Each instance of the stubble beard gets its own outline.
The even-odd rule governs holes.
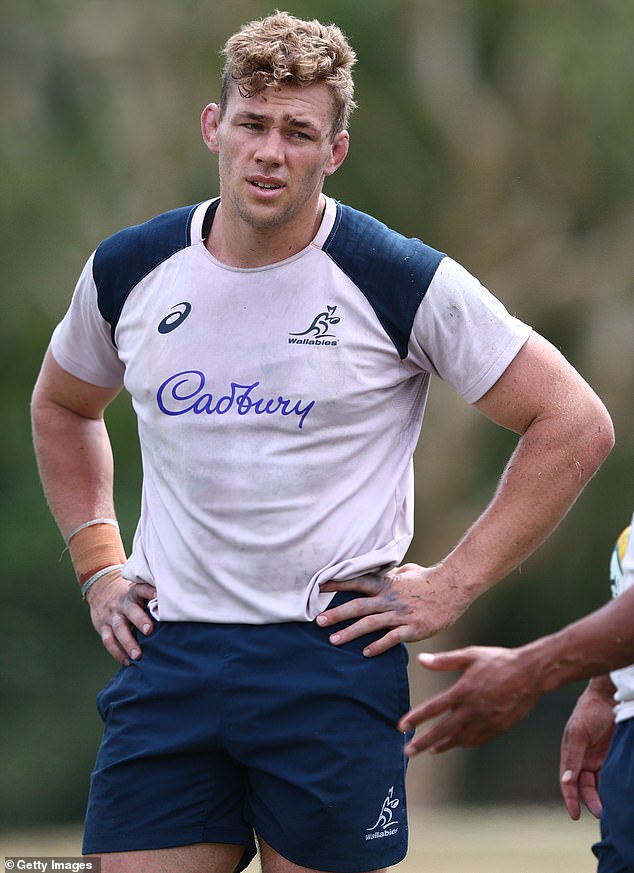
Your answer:
[[[314,202],[318,204],[321,191],[320,183],[323,179],[323,175],[317,174],[302,189],[293,201],[281,206],[274,204],[267,205],[266,203],[252,205],[243,197],[236,193],[231,197],[231,201],[237,215],[247,226],[256,231],[276,230],[283,226],[291,224],[302,213],[313,198],[315,191],[319,188]]]
[[[264,209],[252,209],[241,200],[235,200],[234,204],[238,217],[248,226],[252,229],[258,231],[263,231],[277,229],[293,219],[296,211],[291,206],[281,209],[274,208],[267,211]]]

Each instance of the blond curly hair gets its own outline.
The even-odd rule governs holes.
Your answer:
[[[341,30],[336,25],[323,25],[318,20],[306,21],[295,17],[286,12],[278,11],[273,15],[248,23],[228,39],[222,53],[225,57],[220,100],[221,114],[225,111],[231,89],[235,84],[243,97],[250,97],[260,93],[269,87],[278,88],[283,84],[306,86],[314,82],[325,82],[333,95],[334,111],[332,135],[348,127],[350,116],[356,105],[353,98],[354,88],[351,70],[356,60],[356,55]]]

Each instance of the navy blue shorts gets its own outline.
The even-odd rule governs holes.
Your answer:
[[[360,652],[375,634],[338,648],[327,641],[332,629],[321,629],[314,623],[243,625],[159,622],[149,638],[141,638],[142,660],[120,670],[98,696],[98,708],[106,727],[92,778],[83,845],[84,854],[157,849],[211,841],[245,846],[244,867],[255,854],[254,832],[292,863],[335,873],[361,873],[392,865],[403,859],[407,848],[404,738],[395,727],[398,719],[409,707],[406,648],[400,645],[370,660]]]
[[[598,873],[634,873],[634,719],[629,719],[617,724],[610,746],[601,770],[599,791],[603,807],[601,818],[601,840],[593,846],[593,851],[598,859]]]

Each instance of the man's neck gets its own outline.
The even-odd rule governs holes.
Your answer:
[[[325,209],[325,198],[320,196],[312,222],[299,220],[288,223],[283,227],[255,228],[238,219],[234,220],[230,210],[223,210],[222,199],[217,208],[209,234],[205,242],[206,248],[217,260],[229,266],[246,269],[265,266],[283,261],[293,256],[307,247],[315,236],[320,226]],[[302,233],[302,224],[306,229]]]

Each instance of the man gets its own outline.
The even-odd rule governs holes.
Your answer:
[[[634,625],[631,618],[634,607],[634,542],[629,525],[619,537],[612,556],[611,573],[614,601],[558,632],[517,648],[474,647],[419,657],[421,663],[433,670],[462,670],[462,675],[452,686],[406,714],[399,724],[404,733],[439,715],[445,716],[409,743],[405,751],[412,756],[426,749],[437,753],[458,746],[479,746],[500,734],[524,717],[546,692],[584,678],[593,677],[579,699],[563,734],[560,768],[560,786],[570,817],[579,819],[582,801],[601,822],[601,840],[592,849],[599,860],[598,873],[632,873],[634,866],[634,665]]]
[[[323,195],[322,187],[348,155],[354,53],[338,28],[299,20],[282,12],[249,24],[227,42],[220,100],[202,111],[202,139],[219,160],[220,198],[168,213],[104,241],[88,261],[67,314],[54,333],[32,400],[35,444],[42,481],[103,644],[123,667],[97,699],[106,727],[91,784],[83,851],[103,855],[104,870],[233,871],[253,856],[255,832],[265,873],[319,870],[363,873],[397,863],[406,853],[403,738],[394,727],[408,704],[405,641],[423,639],[452,624],[476,598],[524,560],[555,527],[613,445],[611,420],[594,392],[551,345],[515,318],[456,262],[416,240],[406,240],[377,221]],[[412,459],[432,373],[442,376],[487,417],[521,436],[491,503],[448,557],[432,568],[400,563],[412,538]],[[144,473],[141,516],[127,560],[117,529],[112,494],[112,457],[102,412],[125,383],[138,418]]]

